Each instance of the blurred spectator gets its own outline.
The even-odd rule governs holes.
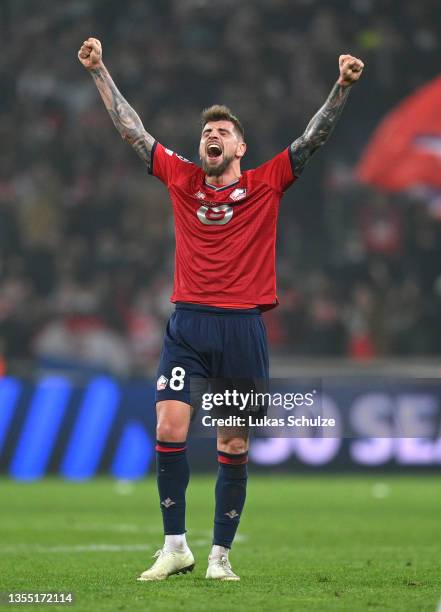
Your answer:
[[[360,215],[360,231],[364,248],[368,255],[383,255],[391,259],[396,258],[401,254],[402,246],[402,226],[400,210],[397,206],[393,206],[385,196],[376,193],[372,200],[368,202],[361,208]]]

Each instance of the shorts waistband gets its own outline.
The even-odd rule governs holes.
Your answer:
[[[223,308],[205,305],[201,304],[181,302],[176,302],[175,306],[177,310],[182,310],[193,311],[207,314],[226,315],[244,315],[248,316],[252,315],[259,316],[261,315],[261,309],[258,307],[247,309]]]

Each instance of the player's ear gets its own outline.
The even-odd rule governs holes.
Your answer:
[[[236,155],[237,157],[241,158],[245,155],[247,148],[247,146],[245,142],[240,142],[237,147],[236,151]]]

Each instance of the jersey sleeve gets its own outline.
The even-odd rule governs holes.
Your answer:
[[[276,156],[259,166],[255,170],[255,177],[259,180],[267,184],[277,191],[282,192],[286,191],[297,178],[294,174],[292,165],[292,161],[290,149],[286,148]]]
[[[152,148],[150,164],[148,168],[149,173],[161,180],[167,187],[173,182],[177,172],[187,171],[194,165],[190,161],[171,150],[165,147],[156,140]]]

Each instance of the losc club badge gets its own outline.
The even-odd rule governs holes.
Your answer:
[[[230,195],[229,197],[234,201],[238,201],[243,199],[246,197],[247,191],[245,188],[236,188]]]
[[[167,386],[168,382],[168,378],[167,378],[163,375],[161,375],[157,380],[157,390],[159,391],[164,390]]]

